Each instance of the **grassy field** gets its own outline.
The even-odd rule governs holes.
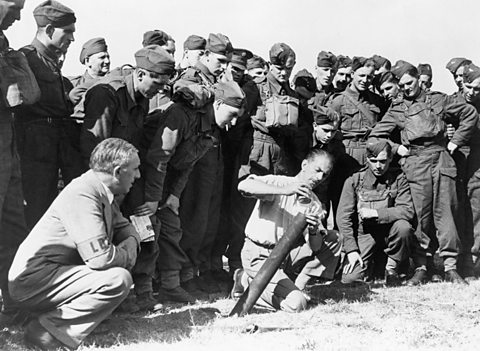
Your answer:
[[[319,303],[302,313],[294,315],[281,312],[271,312],[257,310],[245,317],[225,318],[236,302],[223,298],[210,303],[200,303],[190,306],[167,306],[164,312],[155,314],[115,315],[105,323],[107,333],[91,335],[79,349],[84,351],[99,350],[135,351],[166,350],[264,350],[272,351],[289,350],[442,350],[446,349],[463,350],[476,350],[480,342],[480,281],[475,281],[466,287],[447,283],[429,284],[419,287],[384,288],[381,284],[346,289],[320,285],[312,287],[312,295],[319,299]],[[0,350],[17,351],[26,350],[22,341],[23,333],[21,329],[4,329],[0,336]],[[259,329],[252,333],[253,325]]]

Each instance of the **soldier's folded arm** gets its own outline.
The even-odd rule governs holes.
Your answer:
[[[456,101],[446,104],[445,110],[447,115],[447,120],[454,120],[458,119],[458,128],[455,132],[451,140],[451,142],[459,147],[467,145],[477,124],[479,116],[476,110],[472,105],[466,103],[454,102]]]
[[[397,155],[397,151],[400,145],[392,141],[391,140],[391,135],[394,130],[399,127],[399,121],[397,117],[392,113],[388,110],[382,118],[374,127],[371,131],[369,137],[371,138],[388,139],[390,144],[392,147],[392,153]]]
[[[138,236],[130,235],[116,246],[108,236],[106,225],[104,218],[104,211],[102,202],[93,194],[83,193],[85,194],[77,194],[67,205],[62,208],[65,228],[68,234],[75,244],[80,256],[88,267],[95,270],[104,270],[113,267],[121,267],[129,269],[132,267],[136,260],[139,242]]]
[[[404,174],[401,174],[397,179],[397,193],[395,199],[394,206],[389,208],[377,209],[378,215],[377,223],[382,224],[387,224],[392,223],[398,220],[402,219],[410,222],[413,219],[414,213],[413,201],[412,198],[407,180]]]
[[[165,113],[164,120],[159,127],[153,139],[146,156],[145,167],[145,201],[160,201],[163,196],[163,189],[168,163],[173,155],[179,143],[182,141],[187,125],[185,112],[181,109],[173,105]]]
[[[355,231],[354,228],[354,217],[358,215],[356,209],[357,203],[353,181],[353,177],[351,176],[345,180],[337,211],[337,224],[340,234],[343,238],[343,243],[344,249],[347,254],[353,251],[360,251],[354,236]]]
[[[95,146],[103,140],[111,137],[113,119],[116,113],[118,106],[117,100],[109,85],[101,84],[93,87],[86,92],[84,106],[85,116],[80,139],[80,145],[83,158],[88,160]]]

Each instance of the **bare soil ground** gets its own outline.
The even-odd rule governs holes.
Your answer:
[[[480,281],[473,281],[468,287],[447,283],[429,284],[419,287],[386,288],[381,284],[344,288],[322,285],[313,286],[311,292],[318,300],[318,304],[299,314],[255,310],[247,317],[226,317],[235,304],[233,300],[223,299],[187,306],[167,305],[165,311],[153,314],[114,315],[101,326],[106,332],[89,336],[79,350],[83,351],[104,350],[130,351],[169,350],[266,350],[271,351],[290,350],[410,350],[414,349],[429,350],[476,350],[480,342]],[[23,343],[23,332],[21,328],[11,328],[0,331],[0,350],[22,351],[27,349]]]

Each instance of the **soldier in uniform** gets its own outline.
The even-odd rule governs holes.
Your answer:
[[[373,81],[375,88],[385,100],[387,106],[389,107],[392,101],[396,99],[400,91],[398,84],[398,80],[394,74],[390,71],[386,71],[376,76]]]
[[[332,160],[329,154],[323,150],[317,149],[311,151],[302,162],[301,171],[295,176],[269,175],[259,176],[252,174],[239,183],[239,190],[246,196],[251,196],[258,199],[245,229],[246,238],[242,253],[243,269],[237,269],[234,274],[234,286],[232,290],[232,297],[240,297],[244,290],[256,275],[297,214],[303,211],[306,215],[308,225],[300,239],[287,258],[281,268],[277,270],[257,302],[260,306],[292,313],[300,312],[306,308],[309,298],[303,291],[312,277],[332,278],[339,259],[341,247],[336,231],[325,231],[321,223],[324,214],[322,204],[311,190],[319,185],[331,170]]]
[[[419,82],[420,80],[421,87],[425,92],[429,92],[432,86],[433,73],[432,70],[431,65],[427,63],[423,64],[419,64],[417,68],[417,69],[419,73]]]
[[[477,238],[480,232],[478,223],[480,218],[479,209],[480,208],[477,204],[478,188],[477,180],[478,176],[477,171],[480,164],[478,160],[479,143],[480,139],[479,122],[475,128],[468,144],[456,149],[452,156],[456,164],[457,170],[457,193],[459,205],[459,214],[457,218],[457,230],[461,236],[462,244],[462,253],[459,264],[460,273],[465,277],[471,278],[477,274],[474,270],[474,263],[479,255],[480,245],[480,240]],[[455,100],[461,103],[465,102],[475,107],[478,113],[480,109],[479,90],[480,84],[480,68],[471,63],[463,67],[463,84],[462,95],[458,95],[454,94]],[[450,139],[453,138],[455,132],[459,127],[458,123],[451,123],[447,129],[447,134]]]
[[[191,295],[197,289],[190,289],[191,282],[187,280],[180,286],[180,271],[197,263],[196,258],[191,255],[194,243],[201,244],[204,240],[191,238],[196,241],[181,245],[185,228],[192,230],[191,222],[185,223],[187,218],[179,215],[180,197],[195,166],[212,148],[217,150],[219,141],[219,129],[230,126],[242,112],[245,96],[238,84],[234,82],[214,84],[214,102],[206,104],[203,108],[197,108],[183,93],[187,87],[178,88],[174,95],[174,103],[161,115],[145,158],[145,180],[144,195],[146,203],[152,208],[152,212],[159,208],[157,215],[161,222],[160,234],[158,240],[159,249],[158,266],[160,273],[160,299],[182,302],[195,302],[195,297]],[[182,206],[204,206],[203,197],[190,199],[194,204],[182,202]],[[190,234],[202,234],[200,226],[197,231]],[[201,188],[196,188],[197,194],[202,196]]]
[[[331,102],[328,106],[338,113],[341,119],[340,126],[346,154],[350,156],[350,164],[345,170],[345,179],[352,173],[365,165],[366,145],[366,141],[371,130],[384,114],[385,107],[382,98],[369,90],[373,77],[371,67],[366,66],[367,60],[363,58],[356,57],[353,61],[352,66],[352,81],[345,91],[335,95],[331,98]]]
[[[26,202],[25,212],[28,226],[31,229],[47,209],[58,193],[59,171],[65,184],[82,173],[83,168],[77,146],[73,145],[70,134],[72,126],[75,122],[70,117],[73,111],[72,104],[68,96],[69,92],[72,88],[70,81],[61,74],[59,58],[65,54],[74,39],[75,25],[76,18],[72,10],[56,1],[44,1],[34,9],[34,15],[37,26],[37,33],[32,43],[20,49],[26,56],[30,67],[34,73],[41,92],[41,100],[31,106],[21,106],[16,112],[17,137],[22,169],[23,190]]]
[[[13,322],[18,310],[9,295],[7,274],[16,251],[18,247],[27,235],[27,230],[24,216],[23,199],[20,169],[20,162],[14,136],[13,115],[3,96],[0,100],[0,158],[2,162],[0,169],[0,287],[2,298],[2,307],[0,315],[0,329]],[[14,22],[20,19],[20,13],[24,5],[24,0],[1,0],[0,5],[0,52],[4,53],[6,50],[10,50],[9,43],[4,33]]]
[[[224,174],[223,191],[219,229],[211,254],[211,274],[216,281],[222,283],[230,283],[232,279],[231,274],[227,274],[223,269],[222,255],[228,257],[229,273],[242,266],[240,255],[244,239],[244,229],[254,205],[253,200],[244,198],[238,191],[238,173],[241,165],[247,162],[253,139],[253,130],[251,122],[251,115],[255,113],[257,106],[261,104],[260,94],[256,84],[249,76],[245,74],[248,60],[254,56],[248,50],[234,48],[231,61],[227,67],[227,73],[221,78],[233,80],[240,85],[246,96],[246,104],[244,113],[229,130],[222,130],[222,148],[224,163]],[[200,271],[205,271],[205,268],[200,267]],[[208,256],[207,252],[200,256]]]
[[[355,173],[346,180],[341,196],[337,218],[337,222],[347,260],[343,270],[342,282],[347,283],[363,280],[371,281],[374,277],[374,266],[380,263],[374,260],[376,250],[383,249],[388,258],[385,269],[386,286],[396,286],[402,284],[397,270],[401,263],[408,259],[413,238],[413,229],[410,223],[414,216],[413,204],[408,183],[405,176],[401,170],[390,168],[390,163],[393,157],[391,145],[384,139],[380,141],[375,140],[367,142],[367,166]]]
[[[89,89],[85,96],[85,120],[83,124],[81,138],[81,149],[84,159],[88,158],[96,145],[103,140],[110,137],[118,137],[131,143],[138,148],[141,144],[143,133],[143,125],[148,112],[149,100],[168,82],[171,75],[174,71],[175,62],[167,52],[156,44],[139,50],[134,54],[137,66],[128,76],[112,76]],[[160,307],[152,295],[151,280],[155,267],[150,267],[149,256],[154,254],[154,245],[149,242],[142,243],[142,250],[132,273],[135,284],[135,291],[137,295],[136,306],[129,304],[130,298],[124,306],[125,310],[146,309],[159,309]],[[150,211],[141,199],[131,192],[121,201],[123,213],[128,216],[135,213],[153,215],[155,211]],[[154,226],[159,224],[153,221]]]
[[[468,59],[460,57],[456,58],[452,58],[446,65],[446,69],[450,71],[458,88],[458,91],[453,94],[454,96],[458,95],[462,95],[463,89],[463,80],[464,66],[469,64],[473,62],[472,61]]]
[[[209,251],[218,230],[222,193],[222,188],[217,185],[223,183],[223,160],[221,140],[218,140],[195,164],[180,201],[180,215],[183,232],[180,244],[182,250],[188,255],[188,260],[184,261],[180,279],[185,290],[198,297],[205,296],[205,292],[210,293],[215,293],[219,291],[219,287],[211,277],[210,270],[203,267],[200,273],[200,267],[199,250],[205,245],[203,249]],[[220,33],[216,34],[211,33],[207,40],[205,53],[196,65],[190,68],[186,69],[174,85],[174,92],[180,87],[195,84],[210,88],[218,81],[220,76],[224,73],[232,57],[233,47],[228,37]],[[201,259],[209,262],[209,256]],[[212,109],[207,109],[207,113],[212,113]],[[207,106],[212,104],[211,100]]]
[[[317,92],[313,98],[309,102],[310,108],[316,108],[320,106],[325,106],[328,100],[332,95],[334,93],[332,84],[332,80],[335,75],[336,62],[337,60],[336,56],[330,52],[322,51],[317,56],[316,70],[316,74]]]
[[[247,70],[247,74],[257,85],[265,81],[269,69],[268,64],[263,58],[257,55],[253,55],[253,57],[247,60],[247,64],[246,66]]]
[[[294,158],[285,147],[286,139],[294,135],[298,125],[299,103],[296,94],[289,86],[289,79],[295,63],[295,53],[286,43],[275,43],[269,51],[271,65],[265,80],[258,85],[262,102],[252,117],[252,124],[254,129],[253,138],[253,143],[249,157],[248,165],[241,166],[239,178],[251,173],[260,175],[273,174],[294,175],[296,167]]]
[[[13,298],[19,302],[24,310],[36,314],[26,327],[25,339],[28,344],[49,350],[64,346],[75,349],[127,296],[132,284],[131,270],[135,262],[139,249],[140,239],[135,229],[122,215],[114,199],[115,195],[127,193],[135,179],[139,177],[140,162],[136,148],[123,140],[112,138],[103,141],[93,151],[90,162],[90,170],[74,180],[61,192],[19,248],[9,272],[9,284]]]
[[[403,96],[395,100],[385,116],[372,130],[371,136],[388,138],[395,129],[400,129],[401,145],[394,144],[393,151],[403,158],[400,163],[409,183],[418,222],[415,232],[416,237],[413,258],[416,268],[414,276],[408,281],[408,285],[417,285],[428,281],[427,268],[427,255],[431,258],[435,250],[434,243],[436,235],[438,241],[440,256],[444,260],[445,279],[452,282],[465,283],[457,271],[457,258],[460,251],[460,241],[454,219],[457,213],[457,199],[455,181],[457,174],[454,162],[450,154],[468,142],[478,119],[477,113],[473,107],[455,100],[441,93],[432,92],[426,93],[420,88],[417,69],[406,61],[398,61],[391,70],[399,80]],[[446,139],[445,124],[460,120],[459,127],[450,141]]]
[[[184,70],[188,68],[196,65],[200,58],[204,54],[205,50],[206,43],[206,39],[200,36],[196,35],[190,35],[185,41],[183,47],[184,48],[182,60],[180,61],[178,69],[180,70]]]
[[[351,66],[353,61],[347,56],[339,55],[337,58],[335,70],[335,74],[333,78],[332,83],[334,90],[334,92],[339,93],[345,90],[350,83],[352,78],[351,76],[352,72]]]
[[[110,72],[110,58],[107,45],[105,39],[100,37],[88,40],[87,42],[83,44],[80,54],[80,62],[87,67],[84,74],[79,76],[70,78],[70,80],[74,88],[70,91],[69,96],[74,105],[78,104],[88,89],[96,82]]]

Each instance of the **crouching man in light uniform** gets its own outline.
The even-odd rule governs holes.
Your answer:
[[[140,239],[134,228],[121,214],[113,196],[128,193],[135,179],[140,177],[139,168],[140,163],[136,148],[127,142],[116,138],[103,140],[93,151],[90,160],[90,170],[74,180],[61,192],[19,248],[9,272],[9,286],[12,297],[26,310],[37,315],[27,326],[25,333],[26,342],[44,349],[53,349],[60,346],[75,348],[126,298],[132,284],[131,269],[135,263],[139,249]]]
[[[310,152],[302,163],[300,172],[294,177],[274,175],[257,176],[253,174],[238,184],[239,191],[248,196],[252,196],[258,199],[245,230],[246,237],[241,257],[244,270],[236,270],[234,276],[235,283],[232,293],[233,297],[238,297],[257,273],[280,239],[293,222],[296,215],[300,212],[305,212],[308,225],[299,239],[298,245],[292,250],[284,263],[271,280],[260,298],[259,305],[291,312],[300,312],[307,307],[308,297],[302,292],[311,277],[332,278],[339,259],[341,247],[337,233],[333,231],[326,231],[320,223],[325,213],[322,205],[312,190],[324,180],[332,169],[332,158],[325,150],[315,149]]]

